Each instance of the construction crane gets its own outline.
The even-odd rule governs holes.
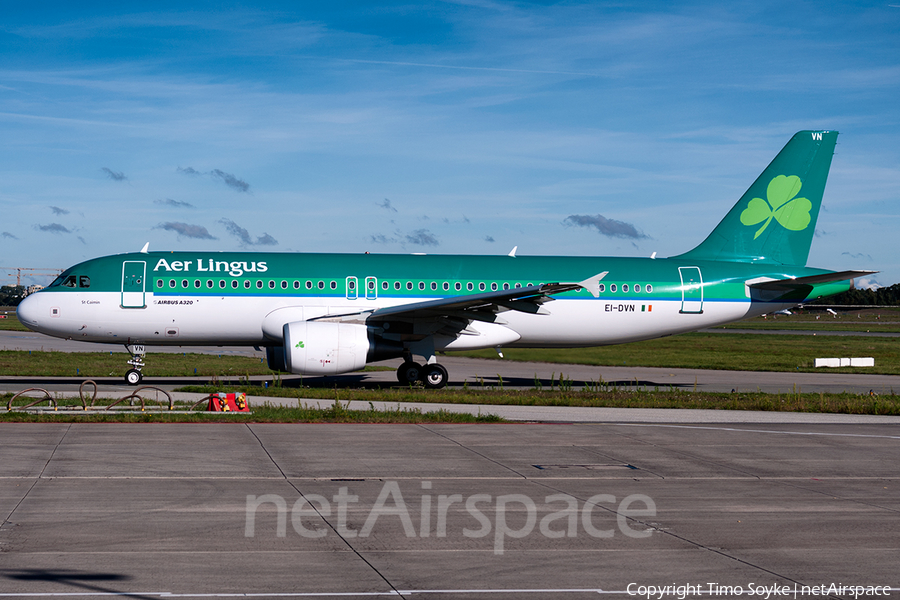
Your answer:
[[[61,269],[41,268],[28,268],[6,267],[0,267],[0,270],[5,271],[15,271],[15,273],[9,272],[4,274],[9,277],[16,276],[16,285],[21,287],[21,280],[23,275],[28,276],[51,276],[55,278],[63,271]]]

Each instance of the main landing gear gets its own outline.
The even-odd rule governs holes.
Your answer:
[[[127,363],[133,367],[126,372],[125,376],[125,380],[128,385],[135,386],[141,383],[143,376],[141,370],[145,365],[143,360],[146,353],[143,345],[126,345],[127,350],[131,355],[131,359]]]
[[[422,366],[408,358],[397,370],[397,376],[398,380],[401,385],[415,385],[421,382],[426,388],[433,389],[443,388],[448,383],[449,377],[447,369],[441,365],[436,363],[427,364]]]

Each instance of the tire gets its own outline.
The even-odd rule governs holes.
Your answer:
[[[408,361],[403,363],[397,370],[397,379],[401,385],[416,385],[422,380],[422,366],[412,361]]]
[[[142,379],[142,373],[135,369],[131,369],[126,372],[125,376],[125,380],[128,385],[135,386],[141,383]]]
[[[426,388],[433,389],[440,389],[447,385],[449,377],[449,374],[446,368],[439,364],[435,364],[427,365],[424,370],[423,382]]]

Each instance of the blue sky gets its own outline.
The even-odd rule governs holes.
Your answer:
[[[140,249],[146,241],[153,250],[231,250],[506,254],[514,245],[528,255],[674,255],[700,243],[796,130],[833,129],[841,131],[809,264],[824,268],[881,270],[872,280],[886,286],[900,281],[896,236],[900,228],[900,3],[816,2],[617,2],[513,3],[477,1],[398,3],[346,2],[225,4],[110,3],[75,9],[71,3],[4,10],[0,32],[0,267],[63,268],[86,258]]]

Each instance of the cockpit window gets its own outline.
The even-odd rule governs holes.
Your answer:
[[[82,288],[89,288],[90,286],[90,277],[88,276],[80,276],[79,279],[79,287]]]
[[[74,275],[70,275],[63,281],[62,285],[67,287],[74,288],[76,287],[77,283],[76,276]]]

